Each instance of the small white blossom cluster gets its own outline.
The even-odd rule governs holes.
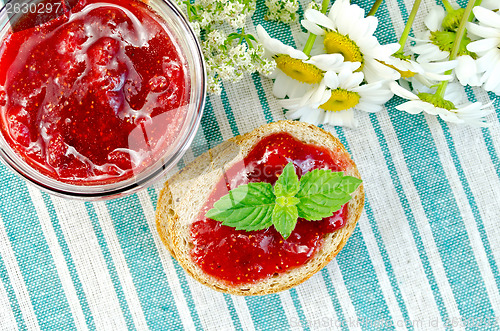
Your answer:
[[[263,74],[268,74],[274,70],[274,63],[264,57],[264,51],[263,46],[252,40],[247,40],[247,43],[240,43],[238,38],[232,38],[236,35],[228,36],[219,30],[213,30],[207,34],[205,39],[202,43],[203,52],[206,58],[208,85],[209,92],[219,94],[221,93],[221,81],[237,81],[243,78],[245,74],[257,71]]]
[[[285,23],[289,23],[293,22],[297,20],[297,15],[296,13],[299,7],[299,3],[298,0],[265,0],[265,4],[268,9],[266,16],[267,19],[275,21],[279,21]]]
[[[188,0],[177,0],[179,6],[186,15],[195,33],[201,41],[207,69],[208,90],[212,93],[220,94],[223,81],[234,82],[243,78],[245,74],[256,72],[267,74],[274,70],[274,62],[264,57],[264,50],[262,46],[251,34],[245,33],[244,29],[246,20],[255,12],[256,0],[196,0],[192,3]]]

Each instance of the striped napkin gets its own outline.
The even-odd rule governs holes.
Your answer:
[[[286,292],[260,297],[239,297],[218,293],[193,281],[163,247],[154,225],[154,213],[158,194],[162,181],[132,196],[106,202],[86,203],[53,197],[27,184],[4,166],[0,164],[0,330],[7,330],[183,330],[367,330],[498,329],[500,314],[500,226],[500,98],[479,89],[464,89],[471,101],[493,102],[497,111],[487,119],[494,124],[489,128],[474,128],[451,125],[428,115],[409,115],[394,109],[403,100],[394,98],[382,112],[374,114],[358,113],[359,129],[327,128],[344,143],[358,165],[364,180],[366,192],[365,210],[353,235],[336,259],[305,283]],[[209,148],[233,136],[247,132],[265,123],[284,119],[283,112],[271,94],[272,82],[256,74],[236,84],[226,84],[221,95],[208,98],[201,126],[192,147],[179,165],[179,169]],[[386,0],[377,13],[380,21],[377,36],[382,43],[395,42],[402,31],[413,0]],[[265,21],[262,0],[252,23],[264,25],[271,35],[291,45],[295,45],[300,28]],[[425,0],[414,26],[421,28],[424,14],[435,1]],[[368,11],[375,0],[352,0]]]

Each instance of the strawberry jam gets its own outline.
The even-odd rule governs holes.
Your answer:
[[[274,184],[284,168],[289,162],[293,162],[299,178],[304,174],[315,169],[329,169],[333,171],[342,171],[351,165],[352,161],[343,155],[337,155],[322,147],[303,143],[287,133],[277,133],[263,138],[242,162],[234,165],[226,172],[226,176],[218,182],[202,210],[198,219],[191,227],[191,237],[193,245],[191,256],[194,262],[208,274],[233,285],[249,284],[305,264],[320,248],[326,234],[334,232],[345,225],[347,217],[347,209],[345,205],[331,216],[319,221],[307,221],[301,218],[287,241],[272,227],[264,230],[252,231],[236,230],[204,216],[217,200],[233,188],[251,182],[266,182]]]
[[[0,48],[0,128],[7,143],[31,166],[40,172],[59,181],[80,185],[106,184],[129,178],[157,160],[178,135],[184,121],[186,105],[189,95],[185,59],[164,21],[142,2],[134,0],[80,0],[73,8],[55,19],[36,27],[7,34]]]

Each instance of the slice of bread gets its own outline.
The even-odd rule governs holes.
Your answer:
[[[358,170],[340,141],[329,133],[315,126],[301,122],[281,121],[262,126],[249,133],[232,138],[200,156],[190,164],[167,181],[159,197],[156,214],[156,223],[158,231],[166,247],[172,255],[191,276],[203,284],[222,292],[239,295],[263,295],[283,291],[301,283],[306,280],[329,263],[345,245],[347,240],[352,233],[362,212],[364,201],[364,190],[362,185],[352,194],[352,198],[348,203],[348,218],[345,226],[333,233],[326,235],[322,246],[318,252],[305,264],[296,268],[250,284],[235,286],[207,274],[191,260],[190,251],[193,245],[190,239],[190,226],[197,218],[212,190],[223,174],[224,169],[228,169],[235,163],[242,160],[262,138],[274,133],[286,132],[305,143],[322,146],[328,149],[335,155],[347,161],[347,166],[343,174],[360,178]]]

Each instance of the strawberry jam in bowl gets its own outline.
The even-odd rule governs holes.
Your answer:
[[[5,7],[0,14],[1,34],[0,58],[0,156],[9,166],[29,181],[50,192],[62,196],[89,199],[103,199],[131,193],[148,184],[175,165],[189,146],[200,123],[205,97],[206,80],[201,50],[194,34],[178,9],[167,1],[159,0],[150,1],[146,4],[137,0],[81,0],[68,7],[63,4],[60,15],[20,28],[6,12]]]

